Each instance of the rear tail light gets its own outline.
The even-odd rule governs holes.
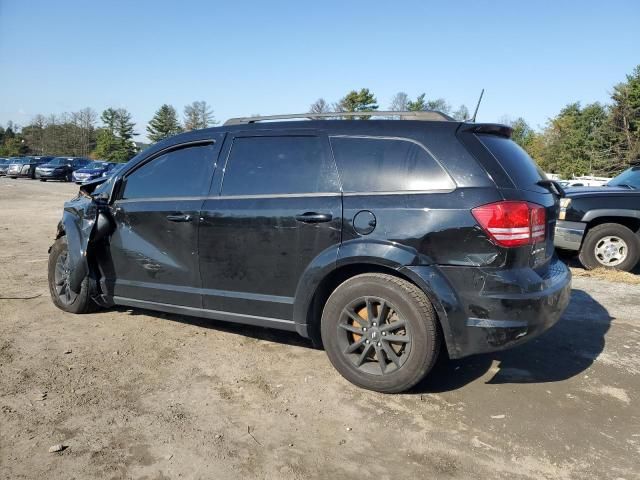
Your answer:
[[[539,205],[520,201],[502,201],[474,208],[472,214],[483,229],[496,244],[503,247],[516,247],[536,243],[544,240],[546,233],[546,215],[545,208]]]

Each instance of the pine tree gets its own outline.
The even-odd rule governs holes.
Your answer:
[[[113,160],[119,162],[126,162],[136,154],[136,146],[133,140],[135,124],[131,121],[131,114],[125,109],[121,108],[116,111],[116,121],[115,125],[116,129],[116,134],[118,138],[118,147],[113,157]]]
[[[369,112],[377,110],[379,107],[375,95],[366,88],[362,88],[360,91],[352,90],[335,105],[336,112]],[[359,119],[367,119],[370,117],[364,115]],[[352,120],[356,117],[347,117],[348,119]]]
[[[136,154],[136,146],[133,141],[134,131],[134,124],[131,119],[131,115],[127,110],[122,108],[118,109],[108,108],[103,113],[101,117],[104,127],[99,130],[95,153],[98,157],[106,160],[118,162],[126,162]]]
[[[156,112],[154,116],[146,127],[149,139],[153,142],[157,142],[181,132],[182,128],[178,120],[176,110],[171,105],[163,104]]]
[[[184,113],[184,128],[188,131],[207,128],[217,123],[214,118],[213,111],[205,101],[194,101],[192,104],[185,106]]]
[[[407,103],[407,109],[410,111],[422,111],[427,109],[427,105],[425,99],[426,95],[427,94],[423,93],[417,97],[415,101],[410,101],[410,99]]]

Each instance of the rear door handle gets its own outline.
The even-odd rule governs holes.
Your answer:
[[[297,215],[295,217],[297,221],[305,223],[319,223],[328,222],[332,220],[332,214],[324,214],[313,212],[305,212],[305,213]]]
[[[194,218],[190,215],[186,214],[171,214],[166,216],[167,220],[174,222],[189,222]]]

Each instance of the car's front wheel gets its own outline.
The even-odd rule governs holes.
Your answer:
[[[433,366],[438,356],[441,340],[435,311],[424,292],[410,282],[391,275],[375,273],[367,273],[350,278],[336,288],[327,301],[323,310],[321,330],[323,344],[333,366],[349,381],[361,387],[385,393],[398,393],[411,388],[426,376]]]
[[[56,240],[50,250],[48,266],[48,280],[51,297],[55,305],[62,310],[71,313],[87,313],[95,310],[97,306],[90,296],[90,280],[88,277],[83,280],[80,292],[76,293],[71,290],[69,286],[70,264],[69,266],[68,247],[66,237],[64,236]]]
[[[590,269],[601,267],[625,271],[629,271],[635,267],[640,257],[640,240],[630,229],[622,225],[613,223],[607,223],[596,226],[589,230],[583,242],[579,255],[580,261],[585,268]]]

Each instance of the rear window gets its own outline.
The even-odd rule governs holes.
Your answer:
[[[400,139],[345,137],[331,137],[331,144],[343,187],[344,192],[384,192],[446,190],[453,189],[455,185],[449,176],[433,157],[421,146],[411,141]]]
[[[313,136],[268,136],[264,137],[239,137],[235,139],[226,165],[222,188],[222,195],[253,195],[337,192],[337,182],[335,168],[327,154],[326,139]]]
[[[533,159],[529,156],[525,150],[512,140],[507,138],[494,135],[476,135],[482,143],[496,159],[509,176],[517,188],[525,188],[530,187],[540,181],[547,178],[543,171],[539,168]]]

